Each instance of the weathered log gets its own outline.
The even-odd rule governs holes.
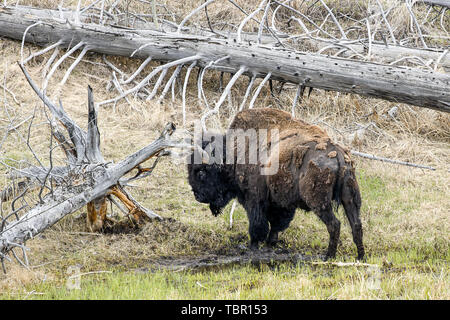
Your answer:
[[[88,86],[88,101],[89,121],[87,133],[80,129],[76,124],[64,111],[62,105],[58,108],[37,87],[24,67],[20,65],[28,82],[57,120],[65,126],[72,139],[73,158],[80,159],[80,164],[69,164],[65,167],[44,168],[34,167],[14,171],[11,176],[26,178],[25,185],[18,185],[18,190],[24,194],[30,186],[44,188],[45,180],[50,176],[55,182],[50,192],[43,196],[38,204],[19,217],[13,212],[17,220],[8,222],[6,217],[2,217],[0,229],[0,258],[1,262],[11,249],[18,246],[23,248],[23,243],[51,226],[67,215],[87,205],[88,211],[87,219],[89,228],[93,231],[97,231],[103,227],[106,216],[106,200],[110,195],[114,195],[125,204],[131,216],[138,221],[143,217],[161,218],[142,206],[127,193],[121,186],[120,179],[126,174],[150,158],[159,154],[166,148],[181,146],[168,138],[176,128],[172,123],[167,124],[161,136],[153,142],[115,165],[104,160],[101,154],[99,146],[99,133],[97,125],[97,113],[94,106],[92,89]],[[17,191],[8,189],[1,193],[2,201],[11,199]],[[76,154],[81,150],[84,154]]]
[[[430,5],[434,5],[439,6],[446,7],[450,8],[450,1],[448,0],[420,0],[416,2],[418,3],[422,3]]]
[[[20,244],[40,233],[54,224],[67,215],[81,208],[89,203],[95,208],[97,203],[102,204],[102,200],[110,192],[110,188],[118,184],[120,178],[128,172],[144,161],[159,153],[163,149],[176,146],[175,143],[167,139],[165,134],[147,146],[126,158],[117,164],[111,167],[99,166],[90,173],[96,173],[98,177],[93,181],[88,181],[83,185],[70,188],[57,188],[52,195],[48,194],[45,198],[45,202],[33,208],[21,219],[8,224],[0,233],[0,253],[4,254],[16,244]],[[174,129],[173,124],[168,124],[165,129],[165,133],[171,133]],[[91,222],[95,223],[95,219]]]
[[[24,218],[7,225],[5,229],[0,232],[0,252],[5,253],[16,244],[20,244],[33,237],[53,225],[67,215],[81,208],[91,202],[97,199],[102,199],[107,193],[110,187],[116,185],[123,174],[131,170],[144,160],[149,158],[156,154],[165,148],[174,146],[173,142],[168,141],[163,138],[159,138],[151,144],[132,155],[113,167],[105,169],[101,175],[93,185],[87,185],[82,188],[76,188],[72,192],[66,189],[54,191],[53,196],[47,196],[44,204],[36,206],[28,212]]]
[[[446,54],[443,50],[429,48],[425,49],[412,48],[399,45],[387,44],[372,42],[371,47],[371,51],[372,55],[378,58],[384,63],[389,63],[397,60],[403,57],[410,57],[415,56],[427,61],[431,60],[436,61],[440,59],[439,64],[445,68],[450,70],[450,54]],[[340,53],[340,56],[347,57],[351,56],[357,53],[364,55],[367,53],[367,48],[368,44],[352,43],[327,40],[322,41],[311,39],[299,39],[300,42],[304,42],[309,46],[315,47],[319,50],[334,45],[339,48],[349,48],[349,50]],[[69,20],[73,19],[74,12],[69,10],[62,11],[46,9],[45,14],[55,19],[65,19]],[[217,35],[209,30],[198,28],[191,28],[183,26],[183,33],[204,37],[216,37]],[[137,20],[132,25],[137,30],[159,30],[154,23]],[[12,9],[17,10],[24,14],[42,16],[42,9],[20,6]],[[258,34],[253,32],[242,32],[241,37],[243,42],[249,42],[256,43],[258,40]],[[260,43],[264,45],[276,44],[277,40],[271,35],[267,33],[262,33]],[[175,24],[163,23],[161,27],[164,32],[169,33],[174,33],[178,30]],[[237,34],[229,31],[227,32],[221,31],[221,35],[232,41],[237,39]],[[89,15],[80,15],[80,21],[86,23],[90,20]],[[277,37],[281,40],[289,38],[288,34],[277,33]]]
[[[273,79],[321,89],[351,93],[450,112],[450,76],[442,73],[339,58],[335,58],[267,46],[215,38],[173,33],[165,33],[149,30],[128,30],[85,23],[74,25],[47,15],[45,10],[26,15],[21,10],[12,8],[0,9],[0,35],[14,39],[21,39],[27,29],[25,41],[43,46],[59,42],[62,47],[68,47],[81,42],[92,51],[111,55],[132,56],[145,59],[151,56],[154,60],[169,61],[188,61],[189,57],[194,57],[198,67],[204,67],[226,56],[218,63],[209,66],[208,68],[235,74],[244,65],[247,71],[243,74],[263,78],[270,73]]]
[[[424,169],[435,171],[437,169],[436,168],[429,166],[417,164],[409,162],[396,160],[383,157],[376,156],[372,154],[369,154],[360,152],[353,150],[351,150],[351,154],[368,159],[381,161],[391,163],[407,166]]]
[[[437,63],[439,67],[443,67],[446,71],[450,71],[450,52],[427,48],[428,49],[421,48],[421,49],[389,44],[371,43],[371,57],[388,64],[396,62],[406,58],[415,59],[419,58],[426,62],[430,62],[430,60],[436,64],[430,63],[430,67],[434,67]],[[367,55],[368,49],[368,44],[358,44],[341,42],[337,41],[331,45],[329,41],[325,42],[309,39],[305,41],[311,46],[315,47],[322,53],[327,49],[337,49],[340,51],[339,56],[346,57],[354,56],[356,53],[364,56]]]

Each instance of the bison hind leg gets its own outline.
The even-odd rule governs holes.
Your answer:
[[[342,203],[344,207],[346,215],[350,224],[352,230],[353,240],[357,248],[358,255],[356,259],[361,260],[364,258],[365,252],[363,244],[363,235],[362,224],[360,218],[360,213],[361,201],[359,191],[359,189],[356,184],[356,179],[353,177],[346,179],[346,181],[342,195]]]
[[[329,233],[329,243],[327,252],[325,258],[325,260],[335,257],[338,243],[340,235],[340,222],[335,216],[333,212],[331,207],[327,208],[329,209],[315,211],[315,212],[321,220],[326,226]]]

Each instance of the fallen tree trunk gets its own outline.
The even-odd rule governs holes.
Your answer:
[[[433,60],[446,69],[450,71],[450,54],[440,50],[427,48],[427,49],[412,48],[398,45],[371,42],[371,55],[377,58],[383,63],[390,63],[406,57],[417,57],[427,61]],[[348,43],[348,41],[332,41],[328,39],[321,40],[306,38],[297,40],[304,43],[319,50],[323,50],[327,48],[335,48],[342,49],[338,56],[347,57],[353,56],[357,53],[362,55],[366,55],[368,50],[368,43]],[[206,29],[182,27],[183,33],[204,37],[216,37],[218,35]],[[75,12],[66,10],[62,11],[46,9],[46,14],[50,16],[54,19],[72,19]],[[137,20],[133,22],[133,27],[137,30],[159,30],[154,23]],[[276,39],[271,35],[267,33],[261,33],[259,41],[264,45],[273,45],[277,43]],[[43,9],[38,9],[31,7],[19,7],[14,9],[30,15],[40,16]],[[256,43],[258,40],[258,33],[242,32],[241,37],[244,42],[249,42]],[[177,32],[177,26],[163,21],[161,25],[162,32],[173,33]],[[228,39],[233,41],[237,39],[237,33],[225,32],[220,33]],[[89,20],[89,15],[80,15],[80,21],[86,24]],[[282,40],[289,38],[289,34],[277,33],[277,37]]]
[[[29,168],[14,173],[15,176],[26,178],[26,185],[23,192],[12,201],[12,212],[0,218],[0,259],[2,263],[8,252],[17,247],[24,248],[25,241],[32,238],[57,222],[65,216],[87,205],[87,217],[88,227],[93,231],[98,231],[103,227],[106,219],[106,198],[113,195],[124,203],[133,219],[138,222],[144,218],[162,218],[140,205],[121,185],[121,178],[128,173],[150,158],[161,154],[164,149],[176,147],[186,147],[169,139],[176,127],[171,123],[167,124],[159,138],[115,165],[104,160],[100,151],[100,136],[97,125],[97,113],[94,106],[92,89],[88,86],[88,132],[83,131],[65,112],[62,106],[58,107],[49,100],[36,86],[24,67],[20,65],[30,85],[48,108],[54,117],[66,128],[69,138],[65,137],[55,123],[51,123],[52,127],[52,134],[66,152],[67,158],[67,167]],[[19,217],[17,212],[28,207],[27,205],[15,210],[14,202],[25,195],[30,184],[41,189],[39,196],[40,202]],[[3,196],[5,200],[12,197],[13,190],[8,190]],[[46,194],[41,197],[42,190],[46,187],[50,189]],[[16,215],[16,221],[8,221],[8,217]],[[51,187],[47,186],[46,180],[56,179],[50,183]],[[138,175],[143,171],[139,170]]]
[[[389,44],[371,43],[370,46],[371,57],[388,64],[399,62],[405,59],[419,59],[428,64],[429,67],[443,67],[446,71],[450,71],[450,52],[423,48],[419,49]],[[351,57],[357,54],[367,56],[369,44],[348,44],[344,41],[340,42],[330,43],[329,41],[323,42],[317,40],[307,39],[308,44],[318,49],[321,54],[325,53],[327,49],[334,49],[339,51],[339,56],[346,57]]]
[[[450,1],[448,0],[421,0],[417,2],[420,3],[422,3],[430,5],[434,5],[439,6],[446,7],[450,8]]]
[[[173,146],[172,142],[168,141],[161,137],[143,149],[130,156],[123,161],[112,167],[104,169],[101,175],[93,185],[84,185],[81,189],[79,186],[71,190],[67,188],[63,188],[55,190],[52,195],[45,198],[45,203],[37,206],[32,209],[23,217],[19,220],[9,224],[0,233],[0,257],[13,248],[19,246],[29,239],[40,233],[53,225],[67,215],[98,199],[103,199],[107,195],[110,188],[118,183],[119,178],[125,173],[131,170],[145,159],[149,158],[155,155],[165,148]]]
[[[245,67],[243,74],[263,78],[269,78],[308,87],[356,94],[450,112],[450,76],[442,73],[331,57],[294,51],[286,49],[241,42],[232,40],[175,33],[165,33],[149,30],[122,29],[85,23],[71,23],[67,20],[55,18],[44,10],[35,10],[33,14],[26,14],[19,8],[0,8],[0,35],[21,41],[26,31],[25,41],[42,46],[58,43],[61,47],[73,47],[76,43],[90,51],[111,55],[132,56],[145,59],[151,56],[153,60],[170,61],[167,67],[196,62],[196,67],[203,67],[235,74]],[[154,74],[143,80],[148,81]]]

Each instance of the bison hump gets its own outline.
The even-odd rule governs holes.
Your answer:
[[[235,117],[229,128],[235,130],[240,129],[244,130],[255,129],[265,129],[269,131],[273,129],[278,129],[280,140],[291,138],[294,134],[299,139],[297,143],[304,144],[310,142],[314,142],[321,145],[325,145],[330,139],[326,131],[315,125],[309,124],[299,119],[292,118],[292,116],[287,112],[270,108],[258,108],[254,109],[250,109],[239,112]]]

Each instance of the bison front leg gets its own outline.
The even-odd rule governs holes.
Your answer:
[[[340,235],[340,222],[335,216],[331,208],[327,209],[316,212],[322,222],[324,222],[326,226],[330,236],[328,248],[325,259],[335,258],[338,243]]]
[[[267,237],[269,230],[269,224],[267,218],[263,209],[259,204],[255,204],[247,208],[246,207],[249,223],[250,245],[250,250],[255,250],[259,248],[259,243],[265,241]]]
[[[267,244],[270,246],[275,246],[278,241],[278,234],[286,229],[289,225],[295,215],[295,211],[271,206],[269,210],[267,216],[270,223],[270,230],[269,235],[267,239]]]

